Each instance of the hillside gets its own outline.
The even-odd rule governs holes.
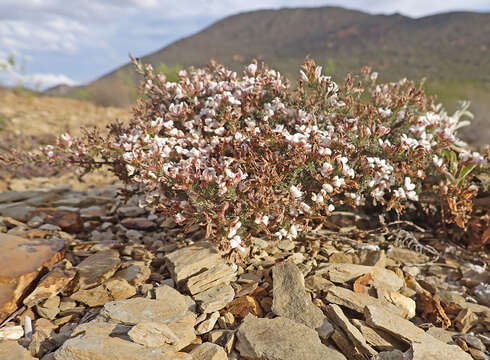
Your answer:
[[[459,99],[471,99],[473,103],[472,110],[477,116],[475,123],[483,129],[490,128],[490,62],[490,13],[453,12],[414,19],[397,14],[391,15],[371,15],[363,12],[334,7],[264,10],[244,13],[228,17],[192,36],[185,38],[142,58],[143,62],[157,66],[163,63],[170,67],[203,66],[212,58],[237,70],[254,58],[261,59],[289,76],[297,77],[298,67],[306,55],[310,55],[327,69],[340,81],[348,72],[356,72],[364,65],[369,65],[380,72],[381,80],[396,80],[403,77],[415,79],[428,78],[427,86],[428,92],[440,94],[440,100],[452,111]],[[134,69],[130,63],[82,87],[64,91],[73,97],[89,99],[101,105],[127,105],[133,101],[136,93]],[[489,142],[490,129],[485,134],[467,132],[467,138],[475,143]]]

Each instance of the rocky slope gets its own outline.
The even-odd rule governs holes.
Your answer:
[[[203,232],[197,227],[186,234],[170,220],[137,206],[137,196],[123,203],[117,194],[117,186],[98,187],[82,191],[71,190],[69,186],[58,186],[50,189],[0,192],[0,359],[82,360],[105,359],[368,359],[488,359],[490,340],[490,277],[487,253],[469,253],[432,234],[404,222],[366,231],[366,226],[374,222],[368,216],[343,212],[334,213],[328,226],[331,230],[320,229],[295,241],[268,242],[261,238],[251,238],[249,257],[230,265],[211,244],[203,241]]]

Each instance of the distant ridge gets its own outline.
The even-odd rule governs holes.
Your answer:
[[[452,12],[413,19],[399,14],[387,15],[374,15],[338,7],[322,7],[318,8],[288,8],[247,12],[227,17],[206,28],[197,34],[184,38],[142,58],[143,62],[151,64],[155,67],[162,62],[171,67],[178,65],[184,67],[205,65],[212,58],[237,70],[254,58],[258,58],[285,74],[297,78],[299,65],[308,54],[340,80],[349,72],[356,72],[364,65],[369,65],[379,72],[382,80],[395,80],[406,77],[417,80],[427,76],[434,91],[441,93],[441,99],[453,106],[457,99],[468,97],[473,99],[473,111],[484,113],[488,120],[490,108],[490,13]],[[85,86],[72,89],[63,88],[63,92],[71,96],[86,97],[101,105],[128,105],[133,101],[136,78],[132,64],[128,63]],[[49,89],[48,94],[61,94],[60,89]]]

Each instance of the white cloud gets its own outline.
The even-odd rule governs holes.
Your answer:
[[[20,69],[21,65],[17,64],[13,66],[4,59],[0,59],[0,84],[4,86],[18,86],[18,85],[35,89],[43,90],[60,84],[72,85],[78,85],[78,83],[64,74],[42,73],[26,74]]]

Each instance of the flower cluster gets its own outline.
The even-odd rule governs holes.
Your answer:
[[[430,190],[451,200],[455,208],[453,221],[464,227],[467,212],[471,211],[466,201],[462,212],[458,198],[470,199],[474,192],[468,182],[454,184],[445,176],[450,159],[444,154],[459,144],[456,132],[463,110],[450,116],[425,95],[421,89],[406,79],[394,83],[376,84],[377,74],[364,67],[359,77],[349,76],[342,85],[338,85],[308,58],[302,68],[297,86],[292,91],[287,80],[276,71],[252,62],[241,75],[213,62],[206,68],[180,72],[178,82],[169,82],[162,74],[154,74],[152,67],[135,62],[144,79],[142,96],[134,112],[134,118],[128,128],[116,123],[107,139],[93,132],[83,140],[64,135],[59,139],[58,147],[48,149],[49,159],[56,159],[56,153],[63,153],[68,161],[89,169],[97,164],[104,163],[111,164],[116,174],[135,190],[143,190],[147,196],[140,206],[151,206],[172,217],[179,224],[189,226],[196,223],[206,226],[206,236],[218,240],[224,248],[243,250],[249,233],[260,231],[275,238],[295,238],[311,221],[327,217],[341,205],[356,207],[369,203],[402,212],[410,202],[418,202],[424,179],[431,176],[438,178]],[[487,158],[475,152],[460,151],[459,160],[462,165],[486,166]]]

